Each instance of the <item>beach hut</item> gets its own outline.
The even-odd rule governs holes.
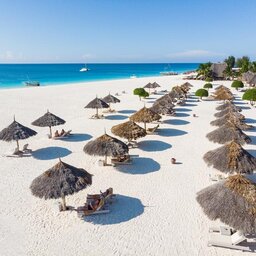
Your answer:
[[[242,110],[240,107],[236,106],[233,102],[229,101],[227,101],[222,104],[216,107],[216,110],[219,111],[225,110],[225,109],[230,107],[234,109],[239,112],[243,111]]]
[[[116,103],[120,103],[120,100],[114,96],[109,93],[109,95],[105,96],[102,100],[107,103],[108,103],[109,107],[109,111],[112,112],[115,110],[111,110],[111,103],[115,104]]]
[[[248,130],[253,128],[253,126],[245,123],[237,116],[237,113],[231,112],[230,112],[225,115],[211,122],[210,124],[216,126],[220,126],[224,125],[229,122],[230,122],[242,130]]]
[[[230,176],[225,180],[214,184],[198,192],[196,197],[197,201],[200,205],[205,213],[211,220],[215,220],[219,219],[223,223],[235,229],[243,232],[246,234],[256,234],[256,180],[255,175],[244,175],[238,174],[236,175]]]
[[[229,114],[237,115],[235,116],[242,120],[246,119],[244,118],[246,117],[238,112],[237,111],[235,107],[231,107],[231,106],[214,114],[215,117],[219,118],[224,116],[228,114]]]
[[[139,122],[144,123],[144,128],[146,131],[146,123],[150,123],[154,121],[157,121],[161,119],[161,116],[152,110],[148,108],[144,107],[138,111],[131,116],[130,115],[130,120],[134,121],[135,122]]]
[[[227,67],[227,64],[225,63],[213,63],[211,66],[210,70],[211,70],[213,78],[217,80],[221,80],[225,78],[224,72]]]
[[[212,166],[216,169],[222,172],[227,174],[240,173],[253,173],[256,169],[256,158],[255,158],[245,150],[241,147],[241,145],[234,141],[232,141],[214,150],[210,151],[205,154],[203,158],[204,160],[208,165],[208,166]]]
[[[33,180],[30,187],[32,194],[37,197],[47,199],[55,199],[62,198],[62,205],[61,210],[67,210],[65,196],[71,195],[80,191],[84,189],[88,186],[92,184],[92,175],[85,170],[81,168],[77,168],[68,164],[63,162],[59,159],[58,163]]]
[[[241,144],[250,143],[251,141],[250,137],[249,137],[240,129],[230,122],[229,122],[224,125],[207,134],[206,138],[207,137],[210,141],[216,142],[214,143],[224,144],[233,140]]]
[[[255,73],[251,71],[248,71],[242,74],[242,80],[248,83],[249,85],[250,83],[250,82],[256,74],[256,73]]]
[[[132,121],[129,121],[116,125],[111,128],[111,132],[115,135],[128,140],[128,142],[131,142],[132,140],[136,141],[139,138],[145,137],[147,134],[145,130],[134,122]]]
[[[32,125],[40,127],[49,127],[50,131],[49,139],[50,138],[52,138],[52,127],[60,125],[65,124],[66,121],[55,115],[49,112],[49,110],[47,110],[47,111],[44,115],[37,119],[33,122],[32,121]]]
[[[100,117],[98,113],[98,109],[104,108],[108,108],[110,107],[106,102],[101,99],[100,99],[97,97],[94,99],[85,106],[85,108],[97,109],[96,110],[96,115],[91,118],[94,118],[99,119]]]
[[[14,117],[14,121],[7,127],[3,129],[0,133],[0,140],[6,141],[7,142],[16,141],[17,145],[17,150],[16,148],[15,153],[19,153],[20,152],[19,147],[19,140],[23,140],[28,138],[37,134],[37,132],[29,128],[24,126],[16,121]]]
[[[85,145],[83,150],[86,154],[96,156],[104,156],[105,158],[104,165],[107,165],[107,157],[110,156],[114,157],[127,155],[129,151],[128,146],[123,142],[113,137],[112,137],[105,133],[105,134],[101,136],[94,140],[90,141]]]

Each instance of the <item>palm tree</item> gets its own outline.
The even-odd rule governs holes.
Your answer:
[[[236,62],[237,67],[241,68],[240,72],[241,74],[247,72],[249,69],[250,64],[250,60],[248,56],[243,56],[242,58],[238,58]]]
[[[250,63],[249,70],[255,73],[256,73],[256,61],[254,61]]]
[[[210,62],[206,63],[204,63],[200,64],[197,70],[198,76],[197,74],[198,78],[200,76],[202,76],[204,79],[209,78],[212,76],[211,70],[211,67],[212,63]]]

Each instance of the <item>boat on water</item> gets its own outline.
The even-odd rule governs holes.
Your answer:
[[[40,86],[40,82],[36,81],[27,81],[26,80],[25,85],[30,87],[34,86],[32,87],[36,87]]]
[[[86,64],[84,67],[80,69],[80,72],[86,72],[90,70],[87,66]]]
[[[130,78],[133,79],[137,78],[137,76],[135,75],[131,75]]]

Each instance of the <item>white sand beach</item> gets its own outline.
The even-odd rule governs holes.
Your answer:
[[[208,219],[196,201],[196,192],[213,183],[209,179],[209,173],[214,173],[213,168],[208,168],[202,157],[205,153],[221,145],[210,142],[205,135],[216,128],[209,123],[214,119],[215,108],[219,103],[215,101],[207,101],[197,102],[196,98],[189,98],[184,106],[176,107],[176,117],[164,117],[158,135],[149,135],[139,140],[139,148],[130,150],[130,155],[137,155],[132,166],[112,167],[101,167],[97,164],[100,157],[87,156],[83,151],[84,145],[91,139],[96,138],[103,134],[105,130],[111,136],[111,126],[127,121],[130,115],[144,106],[144,102],[132,93],[133,89],[155,81],[162,86],[160,90],[167,89],[185,82],[181,76],[164,76],[160,77],[129,79],[32,88],[0,90],[0,131],[13,121],[14,114],[17,121],[37,131],[38,135],[21,142],[21,146],[28,142],[33,152],[31,157],[15,158],[1,157],[14,149],[17,144],[0,141],[1,168],[0,191],[0,256],[26,255],[30,256],[69,255],[83,256],[110,255],[132,255],[213,256],[222,256],[241,255],[241,252],[227,249],[208,247],[209,227],[219,225]],[[88,217],[82,220],[77,217],[76,211],[58,212],[57,200],[45,200],[37,198],[32,195],[29,187],[33,179],[57,163],[59,156],[66,163],[83,168],[93,175],[93,182],[90,187],[67,198],[67,205],[78,207],[85,203],[87,193],[98,193],[112,187],[118,198],[110,207],[111,213]],[[47,136],[49,129],[32,126],[32,122],[48,110],[67,121],[65,125],[56,127],[58,129],[72,130],[73,136],[66,140],[50,140]],[[118,112],[106,115],[104,120],[93,120],[88,118],[96,112],[83,107],[96,96],[105,97],[110,91],[113,95],[118,91],[121,102],[112,106]],[[235,100],[243,109],[242,113],[253,126],[256,118],[255,109],[241,101]],[[256,157],[256,139],[255,130],[245,132],[252,138],[252,143],[243,147]],[[190,81],[193,86],[191,93],[203,86],[204,81]],[[150,107],[153,101],[162,95],[151,95],[145,101],[146,107]],[[230,81],[216,81],[212,84],[222,84],[230,86]],[[173,157],[177,159],[178,164],[174,165],[169,161]],[[232,89],[233,94],[241,95]],[[244,256],[252,254],[243,253]]]

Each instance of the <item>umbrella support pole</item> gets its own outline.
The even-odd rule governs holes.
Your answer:
[[[62,198],[62,210],[65,211],[67,210],[66,203],[65,196],[60,197]]]
[[[104,160],[106,166],[107,164],[107,156],[105,156],[105,162]]]
[[[144,122],[144,128],[146,131],[146,122]]]
[[[18,140],[16,140],[17,145],[17,149],[19,152],[19,144]]]
[[[96,116],[98,119],[99,114],[98,116],[98,108],[96,108]]]
[[[50,127],[50,138],[52,138],[52,129],[50,125],[49,129]]]

